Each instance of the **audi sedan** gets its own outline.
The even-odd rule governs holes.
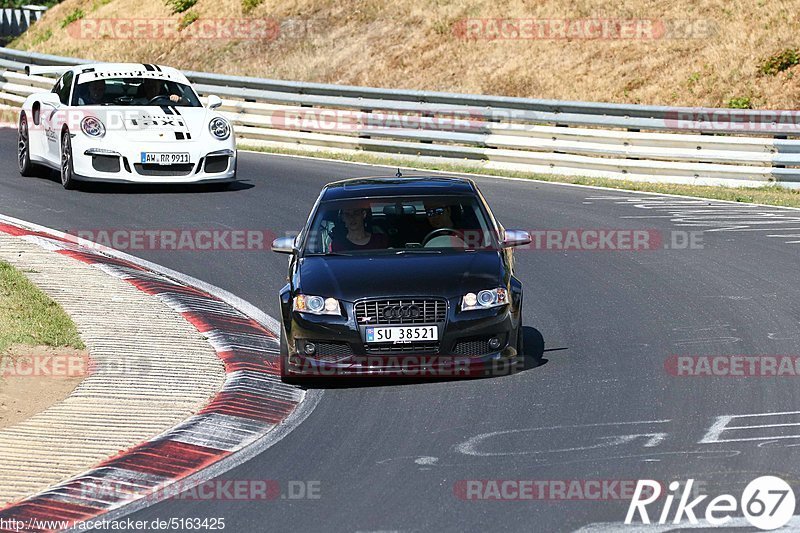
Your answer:
[[[290,255],[288,284],[280,291],[281,319],[281,377],[288,382],[300,378],[363,375],[387,375],[425,377],[460,377],[515,370],[523,361],[522,283],[514,276],[512,248],[530,243],[528,232],[504,229],[494,216],[473,180],[447,177],[354,178],[325,185],[303,229],[296,238],[285,237],[274,240],[272,250]]]

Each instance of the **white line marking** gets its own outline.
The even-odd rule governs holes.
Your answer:
[[[796,435],[752,437],[746,437],[727,439],[721,439],[720,437],[725,431],[736,430],[757,429],[771,427],[790,427],[799,426],[800,424],[789,422],[778,424],[743,426],[730,426],[728,425],[733,419],[761,417],[795,415],[800,415],[800,411],[788,411],[790,412],[767,413],[739,415],[728,415],[718,416],[703,438],[697,443],[704,444],[739,442],[744,442],[765,441],[789,439],[796,439],[800,438],[800,434]]]
[[[477,448],[483,441],[497,436],[533,432],[594,427],[611,427],[625,425],[638,425],[657,424],[670,422],[670,420],[655,420],[647,421],[601,423],[578,425],[568,425],[495,431],[476,435],[455,446],[456,451],[465,455],[484,457],[527,455],[557,453],[604,448],[626,444],[641,438],[647,439],[643,447],[657,447],[668,434],[659,432],[604,436],[596,438],[601,442],[592,445],[548,450],[541,450],[517,452],[481,452]]]

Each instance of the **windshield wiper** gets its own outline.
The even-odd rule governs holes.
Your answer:
[[[329,252],[325,253],[308,253],[304,254],[304,257],[314,257],[335,256],[344,256],[351,257],[353,254],[341,252]]]
[[[442,252],[441,250],[431,249],[405,249],[403,250],[399,250],[394,253],[398,255],[403,254],[441,254]]]

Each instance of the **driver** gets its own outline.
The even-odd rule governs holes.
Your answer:
[[[85,87],[82,86],[81,94],[78,99],[78,105],[98,105],[104,103],[105,89],[105,81],[102,79],[96,79],[85,84]]]
[[[429,238],[424,245],[428,247],[466,248],[466,244],[462,236],[462,232],[456,226],[452,218],[452,208],[440,201],[432,199],[423,201],[427,220],[431,228],[428,234]],[[443,230],[438,233],[437,230]]]
[[[144,104],[148,103],[155,98],[159,96],[168,97],[170,101],[176,103],[180,102],[181,98],[178,94],[172,94],[168,95],[162,93],[162,88],[159,80],[152,78],[148,78],[143,81],[138,90],[139,100],[138,104]]]
[[[455,226],[452,219],[452,214],[451,207],[440,202],[430,201],[425,201],[424,205],[428,221],[434,230],[435,229],[449,228],[453,229]]]

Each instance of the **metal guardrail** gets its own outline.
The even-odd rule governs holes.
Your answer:
[[[233,122],[240,143],[312,150],[353,150],[398,154],[402,157],[443,159],[488,168],[606,177],[698,183],[749,184],[776,182],[800,186],[800,139],[800,112],[665,107],[547,100],[306,83],[185,71],[202,97],[213,93],[223,98],[222,112]],[[26,95],[52,85],[52,78],[23,74],[25,64],[46,65],[86,64],[91,61],[0,48],[0,100],[0,104],[18,106]]]
[[[0,9],[0,36],[6,37],[9,36],[16,36],[21,34],[25,31],[34,23],[39,20],[47,9],[45,6],[30,5],[19,8],[6,8]]]

